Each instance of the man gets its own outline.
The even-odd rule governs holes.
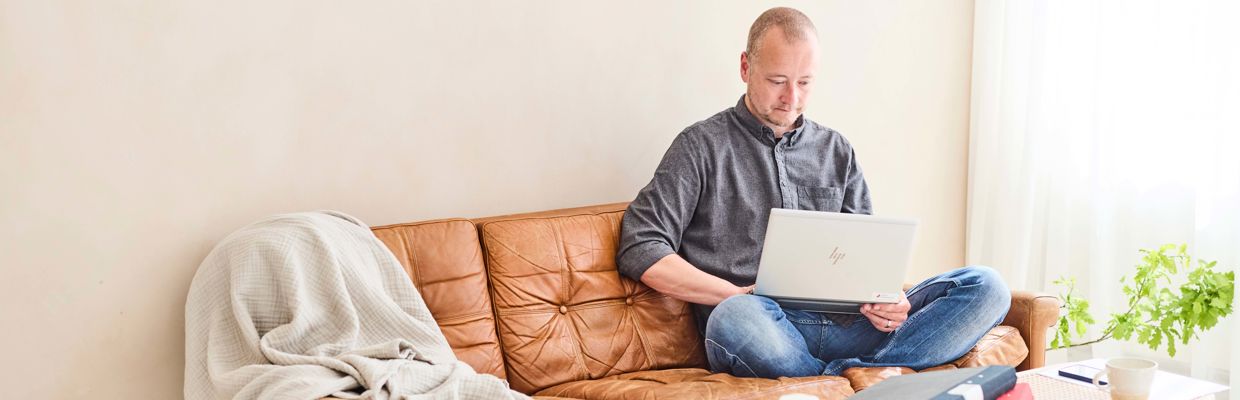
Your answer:
[[[997,274],[987,267],[965,267],[931,278],[908,291],[898,304],[863,304],[860,315],[816,313],[783,308],[768,298],[751,295],[770,208],[784,208],[871,214],[870,193],[851,146],[839,133],[802,116],[812,91],[819,60],[816,28],[805,15],[791,8],[774,8],[763,13],[752,25],[745,52],[740,55],[740,74],[748,89],[735,106],[688,127],[675,138],[648,185],[637,195],[624,216],[617,263],[621,272],[669,296],[692,303],[704,335],[709,364],[713,371],[757,377],[836,375],[851,367],[900,366],[922,369],[952,361],[967,352],[988,330],[1002,321],[1010,305],[1010,292]]]

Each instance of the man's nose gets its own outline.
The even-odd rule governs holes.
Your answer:
[[[795,82],[790,82],[785,87],[782,94],[781,92],[781,100],[784,104],[793,105],[797,104],[798,96]]]

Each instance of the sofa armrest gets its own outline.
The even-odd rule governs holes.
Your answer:
[[[1028,356],[1016,369],[1020,371],[1044,366],[1046,361],[1047,335],[1048,328],[1055,326],[1058,320],[1060,303],[1057,297],[1042,293],[1014,290],[1011,295],[1011,307],[1005,319],[1001,324],[1016,328],[1024,339],[1029,350]]]

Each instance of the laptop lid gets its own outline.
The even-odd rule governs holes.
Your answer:
[[[897,303],[910,262],[918,222],[912,219],[776,208],[771,211],[759,265],[755,294],[772,298],[786,307],[813,311],[857,313],[860,305],[866,303]]]

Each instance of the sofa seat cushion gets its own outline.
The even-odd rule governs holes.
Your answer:
[[[840,374],[851,383],[851,389],[857,392],[864,390],[890,377],[894,376],[917,373],[908,367],[874,367],[864,368],[856,367],[847,369]]]
[[[1023,361],[1028,353],[1028,348],[1017,329],[1009,326],[997,326],[989,331],[968,353],[950,363],[917,371],[904,367],[848,368],[841,375],[849,380],[854,391],[861,391],[892,376],[922,372],[993,365],[1002,365],[1017,366]]]
[[[755,399],[778,398],[783,395],[797,393],[809,394],[825,400],[846,398],[854,393],[847,379],[834,376],[822,376],[772,379],[754,378],[741,378],[726,374],[714,373],[698,368],[681,368],[675,369],[642,371],[610,376],[601,379],[577,381],[560,384],[538,392],[537,396],[553,396],[593,400],[634,399],[652,400],[659,399]]]
[[[1023,361],[1029,353],[1029,348],[1016,328],[1001,325],[993,328],[966,354],[951,363],[957,367],[964,368],[993,365],[1002,365],[1017,366]]]

